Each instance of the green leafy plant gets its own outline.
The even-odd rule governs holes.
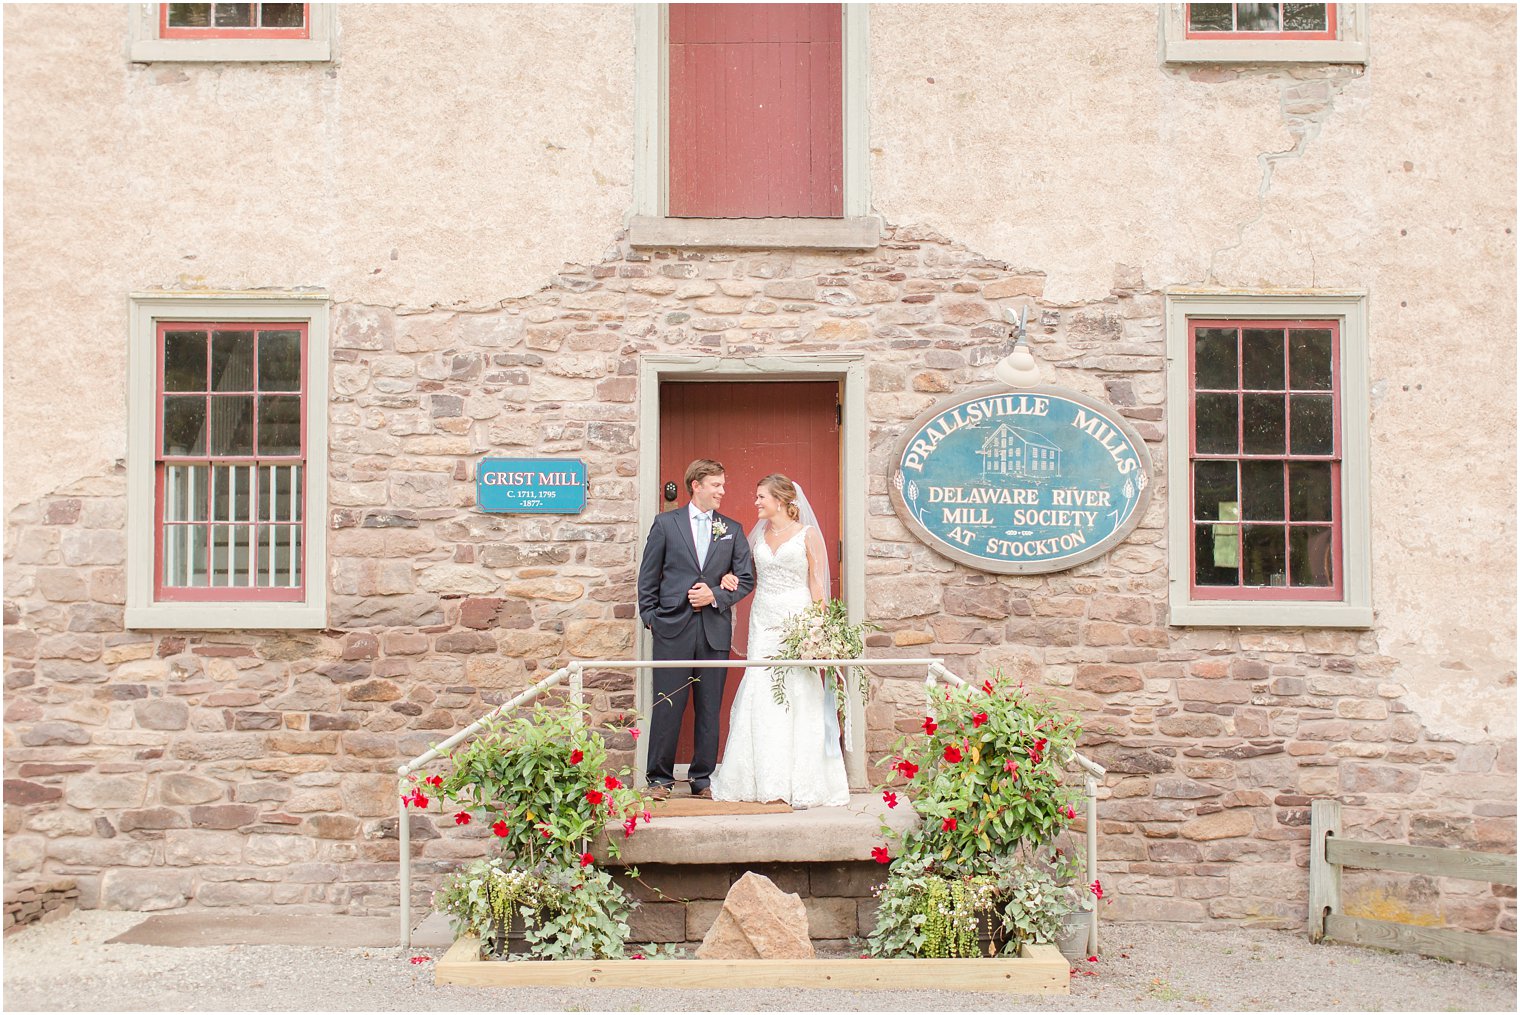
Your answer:
[[[901,737],[895,746],[890,769],[902,779],[923,824],[903,841],[904,854],[924,850],[941,859],[973,863],[980,854],[1007,854],[1023,846],[1038,846],[1052,841],[1073,820],[1080,793],[1062,782],[1062,767],[1070,759],[1080,732],[1080,721],[1051,704],[1032,697],[996,673],[978,686],[970,684],[938,691],[922,723],[922,732]]]
[[[868,939],[869,951],[877,957],[972,957],[1001,954],[1016,955],[1025,944],[1053,943],[1062,935],[1065,916],[1081,907],[1080,889],[1059,885],[1050,866],[1029,856],[982,857],[973,865],[921,856],[903,858],[895,862],[885,885],[880,889],[876,925]]]
[[[521,926],[528,957],[542,959],[601,959],[622,957],[629,933],[627,919],[633,904],[607,871],[592,867],[557,866],[544,861],[531,868],[511,866],[501,857],[477,860],[448,876],[434,896],[434,908],[447,913],[456,934],[472,934],[480,939],[484,951],[496,957],[508,957],[508,936],[515,923]]]
[[[878,956],[969,957],[985,950],[1015,955],[1025,943],[1054,943],[1062,934],[1064,917],[1087,903],[1102,888],[1080,886],[1081,848],[1055,845],[1075,817],[1078,791],[1062,781],[1062,769],[1073,753],[1081,729],[1076,719],[995,674],[980,685],[964,685],[935,693],[918,732],[898,739],[890,765],[923,821],[902,836],[895,860],[886,845],[872,851],[878,860],[891,864],[868,947]],[[882,790],[889,807],[897,805],[896,791]]]
[[[806,609],[787,618],[782,627],[777,659],[858,659],[864,655],[864,632],[876,629],[876,625],[868,623],[852,624],[849,619],[847,606],[841,599],[815,601]],[[846,685],[839,667],[823,667],[823,674],[834,693],[836,710],[842,719],[846,712],[848,703]],[[784,680],[789,669],[777,666],[772,672],[772,694],[776,704],[787,705]],[[855,672],[862,703],[869,698],[869,673],[864,667],[856,667]]]
[[[609,821],[621,820],[625,838],[633,834],[640,820],[649,821],[648,800],[632,784],[632,774],[626,767],[615,774],[608,774],[606,744],[590,725],[588,706],[567,703],[548,706],[538,703],[528,714],[496,719],[449,757],[453,769],[434,785],[439,796],[456,810],[454,821],[461,826],[477,822],[488,825],[499,840],[502,854],[529,866],[541,860],[577,867],[591,863],[589,843]],[[619,855],[619,837],[608,836],[608,851],[614,857]]]

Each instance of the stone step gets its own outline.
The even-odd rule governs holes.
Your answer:
[[[645,864],[721,864],[834,862],[872,860],[871,848],[889,844],[882,832],[882,821],[899,834],[917,823],[917,815],[904,798],[896,808],[888,808],[879,794],[853,794],[848,805],[807,809],[778,814],[728,814],[658,818],[646,826],[641,823],[632,837],[624,838],[621,824],[610,824],[592,850],[598,861],[614,866]],[[622,850],[619,860],[609,859],[606,839],[616,837]]]

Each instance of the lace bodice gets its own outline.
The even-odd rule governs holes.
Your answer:
[[[786,617],[804,610],[812,602],[808,584],[808,564],[805,536],[807,530],[803,528],[788,539],[773,553],[763,538],[757,541],[754,558],[757,580],[756,591],[751,605],[748,655],[753,658],[772,656],[780,643],[780,628]]]

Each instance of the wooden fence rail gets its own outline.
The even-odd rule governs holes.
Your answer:
[[[1309,901],[1309,934],[1312,941],[1327,939],[1482,964],[1516,971],[1516,939],[1444,928],[1430,928],[1343,915],[1341,904],[1341,874],[1344,867],[1417,873],[1516,886],[1517,865],[1514,855],[1345,839],[1341,838],[1341,807],[1338,801],[1318,800],[1312,802]]]

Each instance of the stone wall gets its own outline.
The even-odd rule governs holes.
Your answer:
[[[4,933],[9,934],[33,923],[44,923],[65,917],[76,908],[79,896],[78,886],[71,877],[50,879],[7,879],[4,889]]]
[[[1316,796],[1342,799],[1348,833],[1503,851],[1515,849],[1515,743],[1436,733],[1404,702],[1409,669],[1381,650],[1378,631],[1172,629],[1166,619],[1163,473],[1145,520],[1117,550],[1067,573],[994,577],[948,562],[917,542],[895,518],[886,494],[887,461],[905,423],[946,393],[982,384],[1008,344],[1000,308],[1032,305],[1034,351],[1055,381],[1112,402],[1165,462],[1163,298],[1139,270],[1118,266],[1107,298],[1073,303],[1045,298],[1041,272],[982,257],[924,227],[897,227],[869,254],[632,251],[615,241],[600,264],[564,266],[542,290],[481,312],[403,312],[349,302],[335,305],[331,401],[330,630],[307,633],[130,632],[121,626],[126,538],[122,471],[78,478],[8,513],[5,554],[5,819],[7,871],[77,877],[85,904],[138,909],[244,905],[375,914],[397,904],[394,767],[564,662],[633,652],[636,498],[649,482],[637,476],[637,357],[669,350],[727,357],[860,351],[869,357],[870,460],[848,465],[869,477],[866,615],[880,626],[872,653],[943,655],[965,676],[1000,668],[1056,696],[1086,718],[1084,749],[1107,767],[1100,845],[1114,917],[1299,927],[1305,919],[1308,804]],[[581,457],[591,478],[586,511],[575,517],[494,516],[473,511],[472,462],[485,453]],[[877,677],[866,742],[873,764],[918,723],[922,682],[906,674]],[[1416,912],[1514,929],[1513,898],[1406,885],[1395,890]],[[421,881],[488,847],[488,832],[415,817]],[[634,707],[632,676],[593,672],[585,682],[600,718],[613,726]],[[609,728],[616,761],[631,760],[631,737]]]

